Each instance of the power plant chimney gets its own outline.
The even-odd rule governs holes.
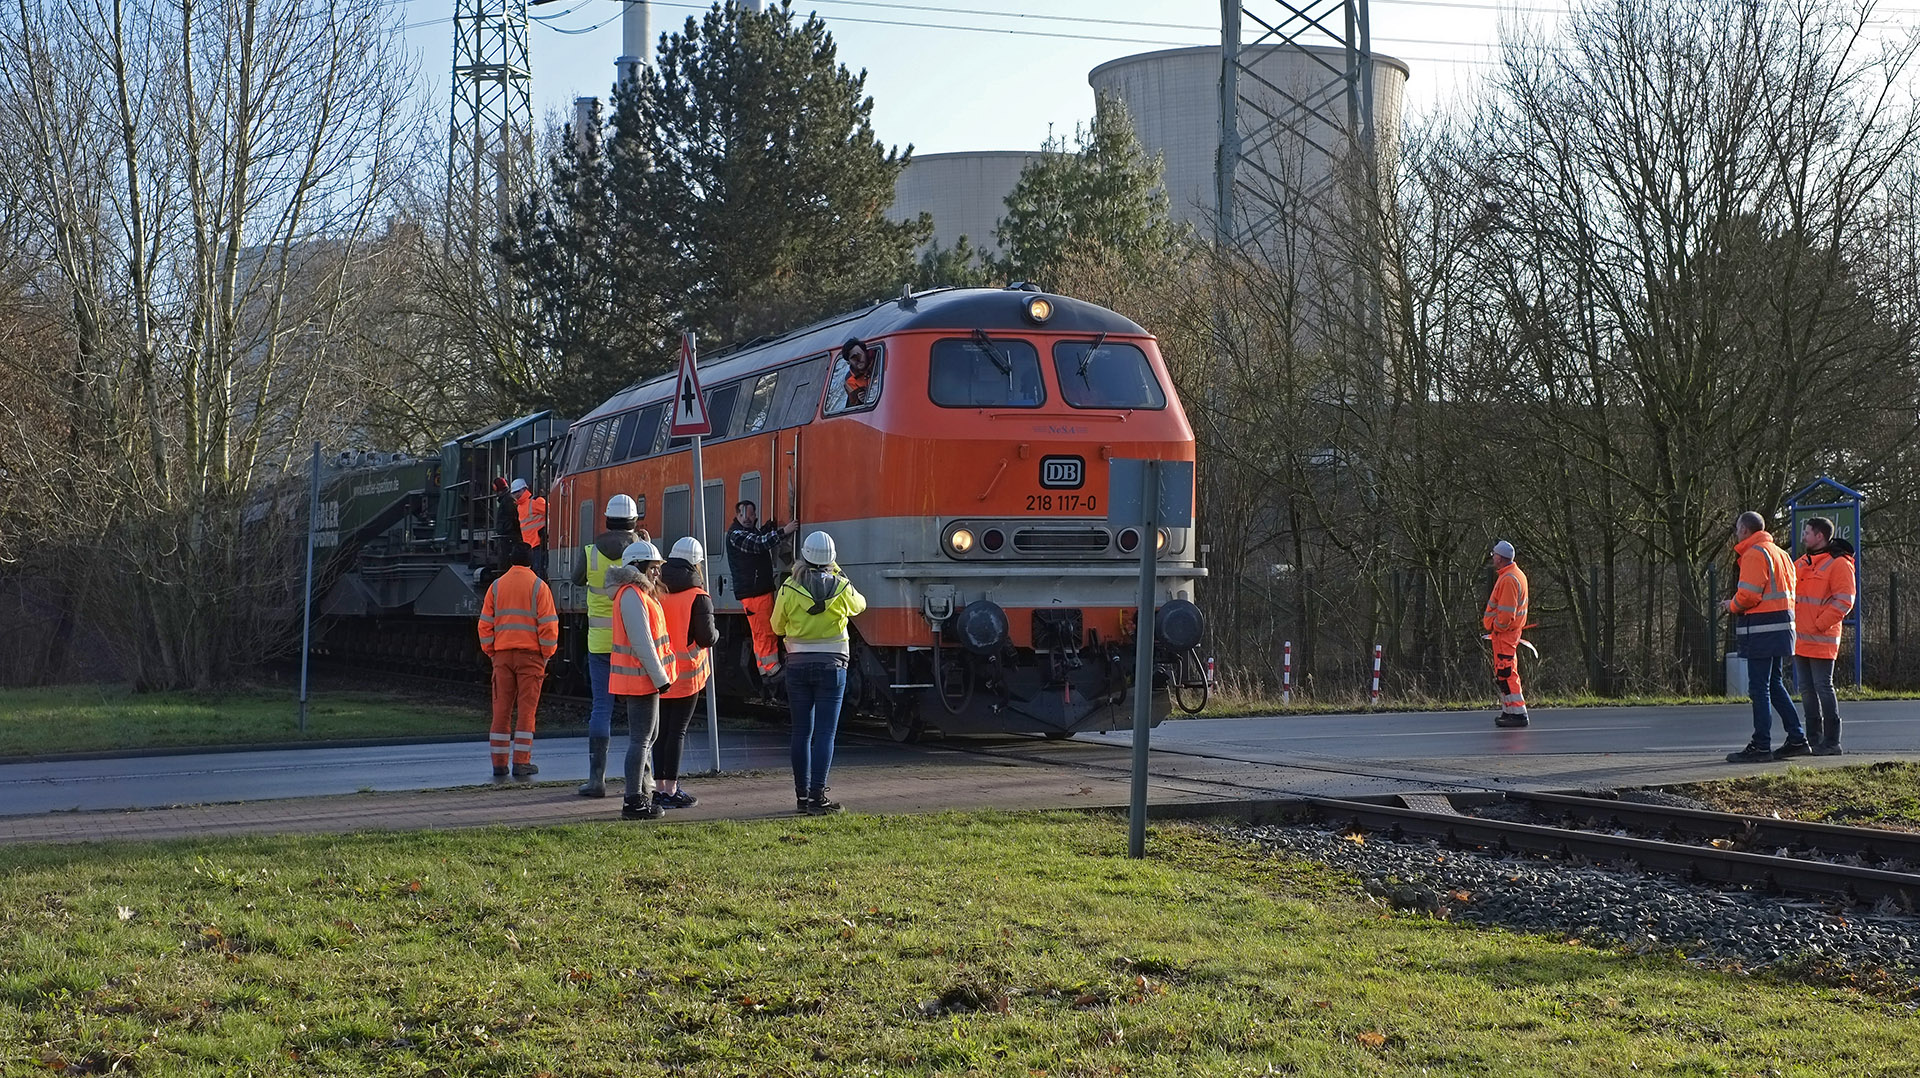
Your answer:
[[[649,6],[645,0],[628,0],[625,5],[622,18],[622,55],[616,60],[616,80],[623,81],[636,76],[639,67],[647,62],[650,46],[650,21]]]

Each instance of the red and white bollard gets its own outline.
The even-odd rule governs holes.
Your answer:
[[[1370,697],[1370,706],[1377,706],[1380,700],[1381,690],[1382,646],[1376,643],[1373,649],[1373,667]]]
[[[1283,691],[1283,703],[1290,704],[1292,692],[1292,641],[1285,641],[1283,651],[1282,685]]]

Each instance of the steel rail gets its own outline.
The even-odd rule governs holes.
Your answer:
[[[1868,905],[1886,898],[1905,910],[1920,908],[1920,875],[1656,840],[1401,808],[1330,798],[1310,798],[1302,800],[1329,822],[1350,824],[1356,828],[1438,839],[1455,845],[1613,861],[1630,861],[1642,870],[1686,879],[1733,885],[1767,885],[1784,892],[1842,898]]]
[[[1620,826],[1657,830],[1666,834],[1708,838],[1726,838],[1754,845],[1812,849],[1827,854],[1852,855],[1875,861],[1899,860],[1920,868],[1920,833],[1914,833],[1676,807],[1546,793],[1507,792],[1506,801],[1532,804],[1589,821],[1606,821]]]

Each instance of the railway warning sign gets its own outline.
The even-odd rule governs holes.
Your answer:
[[[712,434],[712,428],[705,398],[698,381],[694,335],[689,331],[682,336],[680,365],[669,429],[670,435],[677,437]]]

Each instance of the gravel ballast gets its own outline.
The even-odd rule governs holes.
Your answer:
[[[1697,961],[1751,968],[1815,966],[1827,972],[1897,972],[1899,981],[1920,980],[1920,919],[1883,908],[1872,910],[1762,892],[1717,889],[1635,871],[1619,871],[1534,856],[1506,856],[1448,849],[1434,843],[1404,844],[1370,833],[1358,842],[1346,834],[1316,826],[1222,827],[1229,839],[1256,844],[1269,853],[1329,865],[1359,877],[1368,894],[1399,910],[1439,915],[1461,922],[1572,937],[1649,952],[1678,952]]]

